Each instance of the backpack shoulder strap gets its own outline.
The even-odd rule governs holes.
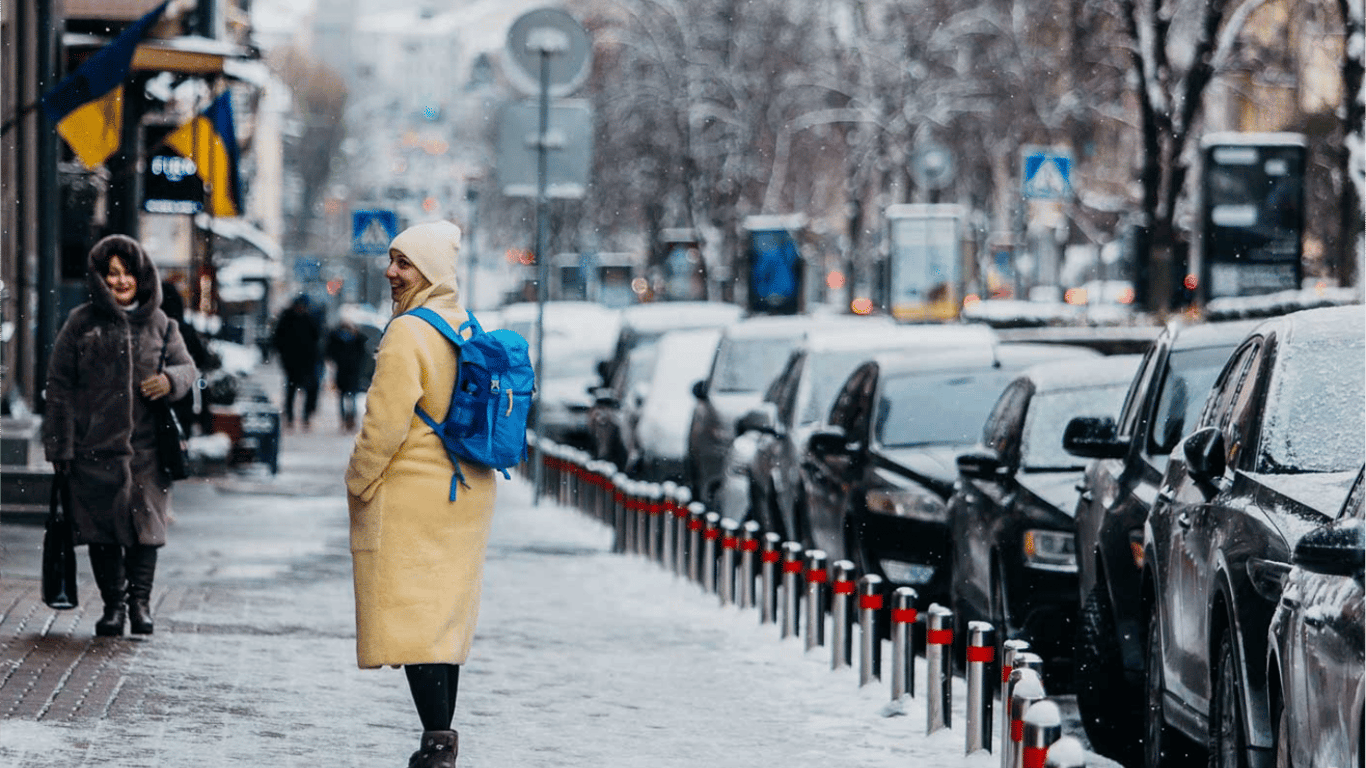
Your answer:
[[[459,327],[459,331],[463,333],[466,328],[472,328],[474,334],[480,334],[485,332],[471,310],[467,310],[467,315],[468,319]]]
[[[421,318],[439,331],[447,339],[458,347],[462,347],[466,340],[460,333],[453,329],[447,321],[434,311],[426,307],[419,307],[406,313]]]

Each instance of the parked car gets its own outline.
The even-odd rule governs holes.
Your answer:
[[[625,362],[631,351],[640,346],[651,344],[667,331],[696,328],[723,327],[740,320],[743,315],[743,308],[736,304],[710,301],[661,301],[629,306],[621,310],[619,330],[612,354],[598,367],[602,386],[610,386],[618,368]]]
[[[720,329],[708,328],[668,332],[660,337],[655,346],[648,387],[627,443],[628,449],[627,474],[639,479],[657,482],[672,481],[683,484],[688,450],[688,428],[693,415],[693,386],[707,375],[709,361],[716,352],[722,333]]]
[[[956,455],[974,444],[988,413],[1007,384],[1019,372],[1033,363],[1081,357],[1101,357],[1094,351],[1057,345],[1000,345],[992,348],[932,354],[884,354],[856,368],[836,395],[826,423],[811,431],[801,460],[802,498],[797,505],[799,530],[809,531],[810,541],[834,558],[852,559],[861,573],[877,574],[892,586],[915,586],[923,602],[949,602],[947,500],[953,489]]]
[[[996,344],[995,332],[983,325],[899,325],[889,329],[869,325],[839,330],[820,330],[807,334],[795,349],[757,407],[737,421],[738,434],[726,458],[721,497],[722,513],[734,519],[752,519],[784,538],[812,543],[808,531],[798,527],[796,510],[801,494],[800,458],[812,429],[825,420],[839,387],[857,366],[884,352],[901,352],[979,349],[985,352]]]
[[[1193,325],[1171,324],[1150,344],[1116,419],[1085,416],[1073,419],[1064,433],[1063,447],[1074,455],[1091,459],[1080,485],[1075,520],[1080,611],[1074,643],[1074,685],[1083,725],[1094,749],[1118,760],[1138,750],[1143,731],[1142,690],[1146,611],[1140,599],[1143,523],[1158,492],[1171,450],[1196,424],[1206,396],[1225,361],[1257,322],[1244,321]]]
[[[1268,629],[1295,541],[1332,518],[1341,506],[1366,454],[1366,424],[1362,404],[1366,397],[1366,316],[1360,305],[1298,312],[1261,323],[1235,351],[1218,376],[1196,429],[1175,448],[1144,529],[1142,594],[1149,609],[1145,672],[1146,724],[1143,745],[1148,768],[1174,764],[1183,738],[1209,745],[1211,767],[1265,765],[1273,743],[1265,665]]]
[[[538,371],[536,406],[539,410],[541,434],[556,442],[587,450],[591,444],[588,419],[593,400],[591,392],[598,380],[598,364],[612,354],[620,326],[620,312],[595,303],[583,301],[548,301],[544,307],[545,340],[542,344],[544,359]],[[502,327],[516,331],[528,340],[534,364],[537,351],[536,331],[540,309],[536,303],[517,303],[503,307],[498,319]],[[536,425],[536,414],[532,413],[530,424]]]
[[[736,420],[759,403],[766,388],[780,371],[792,351],[808,333],[842,328],[853,334],[870,329],[890,332],[895,326],[888,318],[851,315],[753,316],[727,326],[704,378],[695,385],[692,392],[695,402],[687,435],[688,483],[695,498],[712,507],[717,506],[719,493],[725,477],[724,469],[726,453],[736,435]]]
[[[594,403],[590,408],[588,420],[592,455],[595,459],[606,460],[624,472],[626,468],[633,448],[628,443],[648,391],[650,374],[653,369],[657,346],[652,343],[636,347],[617,368],[610,386],[594,389]]]
[[[1316,766],[1362,766],[1366,760],[1363,744],[1364,699],[1363,671],[1366,666],[1363,585],[1363,566],[1366,561],[1366,521],[1363,517],[1363,476],[1360,472],[1345,504],[1333,521],[1304,535],[1294,547],[1290,568],[1269,632],[1268,683],[1271,723],[1275,728],[1275,765],[1279,768],[1312,768]]]
[[[1005,387],[981,430],[981,443],[957,457],[958,479],[947,505],[951,554],[951,605],[962,636],[971,620],[989,621],[996,629],[998,640],[1024,638],[1043,659],[1050,690],[1069,689],[1073,638],[1078,606],[1074,515],[1084,462],[1063,450],[1062,431],[1070,419],[1079,416],[1115,418],[1141,356],[1125,355],[1096,360],[1045,363],[1028,368]]]

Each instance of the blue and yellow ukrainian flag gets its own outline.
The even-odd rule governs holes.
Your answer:
[[[167,136],[162,143],[195,162],[197,174],[204,183],[207,199],[206,210],[215,217],[231,217],[241,215],[242,208],[238,173],[239,165],[239,153],[231,106],[230,92],[224,91],[205,111]]]
[[[93,168],[104,163],[119,147],[123,110],[123,82],[129,71],[138,44],[149,30],[160,18],[168,4],[168,0],[146,14],[41,97],[42,106],[48,119],[86,167]]]

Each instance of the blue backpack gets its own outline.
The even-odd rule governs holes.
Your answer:
[[[527,459],[526,430],[534,389],[534,370],[530,360],[528,343],[519,333],[504,329],[485,332],[471,312],[467,312],[469,319],[456,331],[437,313],[424,306],[407,313],[425,320],[457,347],[459,360],[456,381],[446,418],[440,424],[416,405],[414,410],[440,437],[455,468],[450,487],[450,500],[456,500],[457,484],[468,486],[459,465],[459,459],[502,471],[504,478],[511,478],[507,470]],[[462,335],[466,328],[473,329],[469,340]]]

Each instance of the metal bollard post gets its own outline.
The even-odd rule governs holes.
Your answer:
[[[831,583],[832,669],[840,669],[852,666],[852,632],[856,586],[854,579],[855,564],[848,560],[839,560],[833,563],[833,579]]]
[[[626,509],[626,485],[628,481],[624,473],[617,472],[612,475],[612,514],[615,536],[613,548],[614,552],[623,553],[627,552],[627,545],[628,519]]]
[[[1008,748],[1003,750],[1003,760],[1010,760],[1005,768],[1023,768],[1023,758],[1024,717],[1032,704],[1045,698],[1045,693],[1039,674],[1031,669],[1017,667],[1012,673],[1013,691],[1008,710],[1008,717],[1010,728],[1010,740]]]
[[[688,507],[690,499],[690,494],[686,488],[678,487],[675,491],[673,514],[673,538],[674,548],[672,564],[675,576],[686,576],[686,566],[688,550]]]
[[[661,565],[667,571],[676,573],[676,539],[677,485],[671,481],[667,481],[661,486],[663,494],[660,519],[661,533],[660,541]]]
[[[717,544],[720,533],[719,529],[720,515],[715,512],[707,512],[704,516],[702,555],[700,561],[704,590],[710,594],[715,594],[717,590],[716,576],[717,566]]]
[[[1044,764],[1045,768],[1086,768],[1086,752],[1081,740],[1071,736],[1062,736],[1049,747]]]
[[[721,529],[721,555],[719,567],[719,576],[718,589],[720,605],[727,606],[733,604],[735,597],[735,586],[736,556],[738,552],[739,542],[738,532],[739,524],[735,521],[728,518],[723,518],[720,523]]]
[[[891,615],[891,627],[893,646],[891,697],[894,702],[906,696],[914,697],[915,678],[913,628],[918,618],[916,606],[919,594],[911,587],[899,587],[894,590]]]
[[[655,563],[661,562],[661,547],[664,500],[664,491],[659,483],[650,484],[648,507],[648,558]]]
[[[782,570],[782,587],[781,638],[796,637],[799,627],[798,611],[800,603],[799,590],[799,580],[802,570],[802,557],[803,549],[801,544],[789,541],[782,544],[783,555]]]
[[[857,582],[860,637],[860,662],[859,666],[860,688],[881,679],[881,644],[877,628],[877,615],[883,610],[882,578],[875,574],[865,574]]]
[[[642,556],[647,554],[647,534],[646,529],[648,518],[648,488],[649,484],[642,481],[633,482],[631,496],[633,504],[634,530],[633,553]]]
[[[1044,661],[1042,657],[1029,650],[1016,652],[1014,663],[1015,669],[1031,669],[1039,675],[1041,682],[1044,678]]]
[[[968,642],[965,652],[967,671],[967,713],[966,754],[982,750],[992,752],[993,698],[991,689],[992,665],[995,660],[995,630],[991,624],[983,621],[970,621],[968,625]]]
[[[952,673],[952,640],[953,612],[939,604],[932,604],[927,611],[926,638],[927,698],[927,734],[931,734],[938,730],[951,727]]]
[[[762,547],[760,555],[760,581],[759,594],[760,624],[777,623],[777,591],[779,580],[777,573],[782,556],[780,535],[767,531],[762,538]]]
[[[759,542],[758,537],[761,527],[757,521],[750,520],[743,523],[740,530],[740,560],[737,578],[738,594],[737,598],[740,609],[753,608],[755,600],[755,555],[758,550]]]
[[[805,649],[809,651],[818,646],[825,646],[826,585],[829,577],[827,569],[827,557],[824,551],[816,549],[806,551],[806,620]]]
[[[1057,704],[1045,698],[1032,703],[1023,717],[1022,768],[1044,768],[1049,747],[1060,738],[1062,730],[1062,718]]]
[[[1014,664],[1015,657],[1018,653],[1029,650],[1030,646],[1029,641],[1018,639],[1009,639],[1002,642],[1002,649],[1000,686],[998,690],[1004,709],[1008,708],[1010,692],[1006,690]]]
[[[704,520],[705,508],[700,502],[691,502],[688,506],[688,531],[686,560],[687,558],[687,572],[689,580],[695,583],[701,583],[701,570],[700,566],[702,533],[705,526]]]

